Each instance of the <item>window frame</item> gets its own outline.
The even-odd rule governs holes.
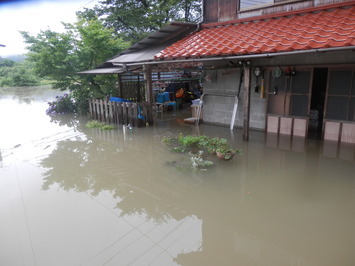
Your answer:
[[[355,120],[355,69],[353,68],[330,68],[328,74],[327,91],[326,95],[325,110],[325,117],[324,115],[325,120],[332,121],[354,122]],[[331,75],[334,70],[334,72],[339,71],[350,71],[351,73],[350,82],[349,86],[348,91],[346,94],[342,93],[333,92],[331,87],[330,89],[331,83]],[[333,110],[330,108],[334,108],[334,106],[330,105],[330,101],[335,99],[337,98],[342,98],[347,100],[347,105],[345,106],[347,110],[345,115],[347,115],[345,119],[336,118],[335,119],[333,113],[329,114],[329,110]],[[353,111],[353,113],[350,112]]]

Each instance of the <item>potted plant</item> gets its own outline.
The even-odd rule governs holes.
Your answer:
[[[231,146],[227,144],[223,144],[225,145],[219,145],[217,149],[216,150],[216,154],[219,159],[226,160],[231,160],[234,156],[235,154],[240,152],[240,150],[238,149],[236,149]]]
[[[208,150],[206,151],[211,154],[216,154],[216,152],[217,148],[223,145],[227,145],[228,142],[227,139],[218,137],[214,137],[212,138],[207,138],[201,142],[201,146]]]

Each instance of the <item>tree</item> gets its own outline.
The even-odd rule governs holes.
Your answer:
[[[14,66],[16,62],[12,60],[4,58],[1,58],[0,56],[0,67],[12,67]]]
[[[83,12],[79,12],[82,17],[91,18],[98,16],[107,27],[114,29],[117,34],[127,41],[136,42],[142,39],[152,32],[156,31],[170,21],[176,21],[195,22],[201,15],[201,0],[186,0],[182,1],[174,0],[107,0],[100,2],[100,5],[92,9],[87,9]]]
[[[33,70],[30,62],[26,61],[19,63],[13,61],[8,59],[0,59],[0,86],[2,87],[7,86],[11,87],[16,86],[35,86],[40,84],[40,80],[35,74]]]
[[[115,35],[111,29],[105,28],[98,19],[86,20],[81,19],[74,24],[64,23],[66,30],[64,33],[58,33],[48,29],[40,32],[37,36],[32,36],[26,32],[20,32],[28,45],[28,60],[34,63],[35,72],[41,77],[50,79],[54,81],[53,87],[56,89],[71,91],[80,112],[86,111],[87,106],[87,99],[93,97],[102,97],[112,93],[115,87],[113,77],[96,77],[93,75],[78,75],[77,72],[93,68],[99,65],[112,56],[127,48],[131,44],[124,41]]]

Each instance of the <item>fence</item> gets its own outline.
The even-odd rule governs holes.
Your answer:
[[[121,124],[125,125],[129,124],[135,127],[145,126],[146,123],[153,124],[153,113],[148,102],[139,103],[123,102],[116,102],[105,100],[91,99],[93,100],[89,100],[89,111],[91,119],[93,119],[110,124]]]

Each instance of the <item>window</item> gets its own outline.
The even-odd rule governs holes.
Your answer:
[[[240,0],[240,9],[245,9],[262,6],[265,5],[276,3],[287,1],[290,1],[288,0]]]
[[[310,71],[297,71],[295,76],[285,75],[284,71],[281,76],[276,79],[270,76],[269,96],[268,113],[278,115],[287,115],[297,117],[307,117],[308,115],[309,96],[310,80],[311,75]]]
[[[326,118],[329,119],[348,121],[355,121],[355,71],[349,70],[331,70],[330,73],[326,113]]]

